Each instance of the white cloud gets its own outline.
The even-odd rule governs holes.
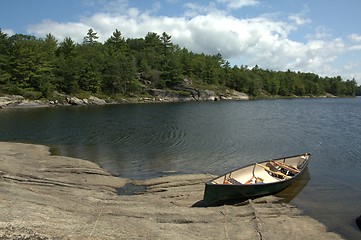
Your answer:
[[[299,14],[293,14],[289,16],[289,19],[293,21],[298,25],[302,25],[306,24],[311,23],[311,20],[308,18],[301,17],[303,16]]]
[[[347,70],[351,70],[357,68],[361,69],[361,60],[356,61],[348,62],[348,63],[344,65],[344,69]]]
[[[114,13],[122,13],[127,10],[129,4],[129,0],[82,0],[84,5],[87,6],[98,8],[103,12]]]
[[[153,6],[152,12],[158,12],[159,9],[161,9],[161,3],[159,1],[155,1],[157,2],[154,2],[152,8]]]
[[[71,37],[74,41],[79,42],[81,42],[86,34],[90,26],[81,22],[58,23],[51,20],[44,20],[38,24],[34,25],[30,25],[28,29],[28,32],[35,35],[36,36],[40,37],[44,37],[47,35],[46,34],[50,33],[56,37],[57,39],[62,40],[67,37]]]
[[[226,4],[227,8],[230,9],[238,9],[247,6],[254,6],[259,5],[259,4],[258,0],[215,0],[216,3],[219,3]]]
[[[206,12],[204,7],[196,3],[190,2],[188,4],[187,2],[184,6],[187,10],[185,11],[185,15],[191,17],[192,17],[196,16],[200,14],[204,14]]]
[[[350,45],[348,49],[351,51],[356,51],[361,50],[361,35],[356,34],[352,34],[348,36],[348,39],[351,40],[352,44]]]
[[[361,44],[357,44],[359,45],[353,45],[348,48],[350,51],[356,51],[361,50]]]
[[[209,2],[209,4],[207,6],[199,4],[200,3],[187,2],[189,3],[184,4],[184,6],[186,9],[184,16],[191,17],[195,17],[201,15],[205,15],[210,13],[214,14],[218,13],[219,14],[225,14],[226,12],[225,10],[218,8],[215,2]]]
[[[221,53],[223,57],[230,60],[232,64],[253,66],[257,64],[261,67],[276,70],[286,70],[314,72],[323,76],[334,76],[343,73],[350,77],[349,68],[345,67],[334,68],[334,63],[339,55],[349,51],[350,47],[346,45],[343,39],[337,38],[332,38],[327,29],[320,27],[316,29],[316,33],[305,42],[290,40],[290,34],[298,29],[300,25],[311,23],[310,19],[303,17],[304,13],[290,15],[288,20],[279,20],[272,15],[264,15],[253,18],[243,19],[232,16],[228,12],[218,8],[215,4],[225,4],[230,8],[255,5],[257,1],[244,1],[216,0],[205,7],[194,3],[185,4],[187,10],[182,17],[155,16],[149,12],[145,12],[135,8],[129,8],[123,9],[122,13],[106,12],[99,13],[83,18],[78,22],[58,23],[47,19],[27,29],[32,34],[43,38],[49,32],[61,40],[69,36],[77,42],[81,42],[86,34],[89,28],[93,28],[98,34],[100,41],[104,41],[111,36],[115,29],[120,30],[125,38],[136,38],[143,37],[149,32],[155,32],[159,34],[165,32],[171,36],[173,42],[194,52],[210,54]],[[349,40],[356,42],[351,47],[356,48],[360,45],[361,35],[354,34],[349,36]],[[115,3],[121,4],[127,1],[116,1]]]
[[[355,42],[357,42],[361,43],[361,35],[356,34],[352,34],[348,36],[349,39]]]
[[[358,80],[358,84],[361,85],[361,80],[360,82],[361,76],[361,70],[360,72],[361,66],[361,60],[353,60],[355,61],[350,61],[345,64],[342,69],[342,74],[345,79],[353,80],[352,79]]]
[[[259,5],[259,1],[257,0],[217,0],[213,1],[210,1],[207,6],[199,3],[189,2],[183,5],[187,9],[184,15],[190,17],[194,17],[198,15],[204,14],[215,13],[220,13],[224,14],[228,12],[229,11],[236,10],[243,7],[250,6],[255,6]]]
[[[11,29],[1,29],[1,31],[5,33],[9,36],[11,36],[15,34],[15,31]]]
[[[314,33],[305,35],[307,36],[305,37],[310,40],[322,39],[324,40],[328,39],[332,39],[332,37],[331,30],[327,28],[324,26],[317,26],[315,29]]]
[[[308,24],[312,22],[312,20],[306,17],[307,15],[310,11],[306,4],[305,4],[299,13],[294,13],[289,15],[288,19],[292,21],[297,25],[303,25]]]

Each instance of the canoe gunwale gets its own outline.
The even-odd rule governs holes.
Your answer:
[[[218,184],[213,183],[215,180],[230,174],[244,168],[250,167],[256,164],[261,164],[268,163],[271,161],[276,161],[283,160],[284,163],[286,159],[305,156],[309,156],[312,154],[307,152],[306,153],[295,155],[284,157],[273,159],[268,160],[260,162],[248,164],[232,170],[228,172],[218,176],[210,180],[205,183],[207,185],[218,185],[225,186],[230,184],[222,184],[216,183]],[[295,174],[290,178],[286,179],[280,179],[279,183],[280,182],[290,181],[295,178],[302,173],[307,166],[309,161],[309,159],[307,159],[302,165],[299,172]],[[270,182],[268,183],[261,183],[264,185],[269,184],[273,184],[278,183],[276,182]],[[241,185],[238,186],[244,186],[255,185],[253,184],[243,184]]]

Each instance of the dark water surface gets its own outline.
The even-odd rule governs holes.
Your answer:
[[[51,146],[54,154],[86,159],[96,162],[117,176],[142,179],[173,173],[205,173],[220,174],[242,165],[268,159],[308,152],[312,153],[309,170],[297,184],[281,193],[289,201],[301,209],[307,214],[323,222],[329,230],[338,232],[348,239],[361,239],[361,233],[357,228],[353,220],[361,214],[361,98],[351,99],[307,99],[251,101],[237,102],[210,102],[159,104],[118,105],[90,107],[75,107],[31,109],[0,109],[0,141],[28,142]]]

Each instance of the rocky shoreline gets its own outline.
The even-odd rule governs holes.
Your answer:
[[[324,225],[307,216],[291,205],[282,203],[278,198],[271,196],[250,201],[237,205],[227,205],[216,207],[192,207],[202,199],[204,182],[214,177],[208,174],[176,175],[145,180],[134,180],[115,177],[94,163],[79,159],[50,155],[49,148],[45,146],[28,144],[0,142],[0,199],[1,203],[0,214],[0,239],[278,239],[342,239],[339,235],[327,231]],[[148,187],[145,191],[135,195],[117,195],[117,189],[128,183]]]
[[[81,98],[59,94],[58,95],[59,100],[50,100],[46,99],[40,100],[32,100],[26,99],[22,96],[18,95],[10,95],[0,96],[0,109],[7,108],[29,108],[57,106],[70,106],[93,105],[119,104],[128,103],[141,103],[164,102],[180,102],[203,101],[239,100],[249,100],[249,96],[246,94],[232,90],[233,91],[227,91],[226,94],[218,95],[213,91],[209,90],[203,90],[187,87],[189,88],[181,87],[182,88],[170,90],[149,89],[149,97],[140,96],[136,96],[125,98],[119,100],[109,99],[102,99],[94,96],[90,96],[86,98]]]
[[[56,100],[49,100],[45,99],[41,100],[34,100],[26,99],[22,96],[18,95],[6,95],[0,97],[0,109],[11,108],[38,108],[42,107],[61,106],[84,105],[104,105],[108,103],[105,100],[92,96],[86,99],[80,99],[75,97],[65,96],[64,95],[64,100],[60,102]]]

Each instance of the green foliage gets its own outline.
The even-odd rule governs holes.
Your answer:
[[[66,37],[63,42],[61,42],[57,50],[57,53],[58,57],[63,58],[69,58],[75,55],[75,51],[76,45],[73,40],[70,37]]]
[[[0,86],[6,84],[9,80],[11,78],[10,69],[10,52],[9,54],[10,41],[7,35],[8,34],[3,33],[0,28]],[[0,89],[1,91],[1,87]]]
[[[75,96],[80,99],[87,99],[91,96],[91,92],[87,91],[79,91]]]
[[[25,97],[24,98],[33,100],[37,100],[41,98],[42,98],[43,94],[42,92],[36,91],[35,90],[30,88],[31,89],[22,89],[20,93],[20,94]]]
[[[357,86],[355,90],[355,95],[357,96],[361,96],[361,85],[359,86]]]
[[[274,71],[262,69],[256,65],[253,69],[243,65],[231,67],[229,62],[224,60],[220,54],[213,55],[197,54],[172,43],[171,36],[164,32],[160,35],[150,31],[144,38],[130,39],[125,39],[117,28],[104,43],[98,42],[98,35],[91,27],[86,34],[82,43],[77,45],[69,36],[59,42],[54,36],[49,33],[42,39],[27,35],[17,34],[9,36],[0,30],[0,93],[20,94],[33,99],[44,98],[52,98],[56,92],[74,95],[90,95],[129,96],[146,93],[146,89],[150,87],[163,88],[171,88],[180,84],[185,79],[191,79],[194,85],[217,91],[221,89],[231,88],[248,94],[253,97],[276,96],[292,97],[297,96],[319,96],[328,93],[338,96],[353,96],[357,94],[361,95],[361,91],[354,79],[345,81],[340,76],[334,77],[321,77],[315,74],[287,71]]]

